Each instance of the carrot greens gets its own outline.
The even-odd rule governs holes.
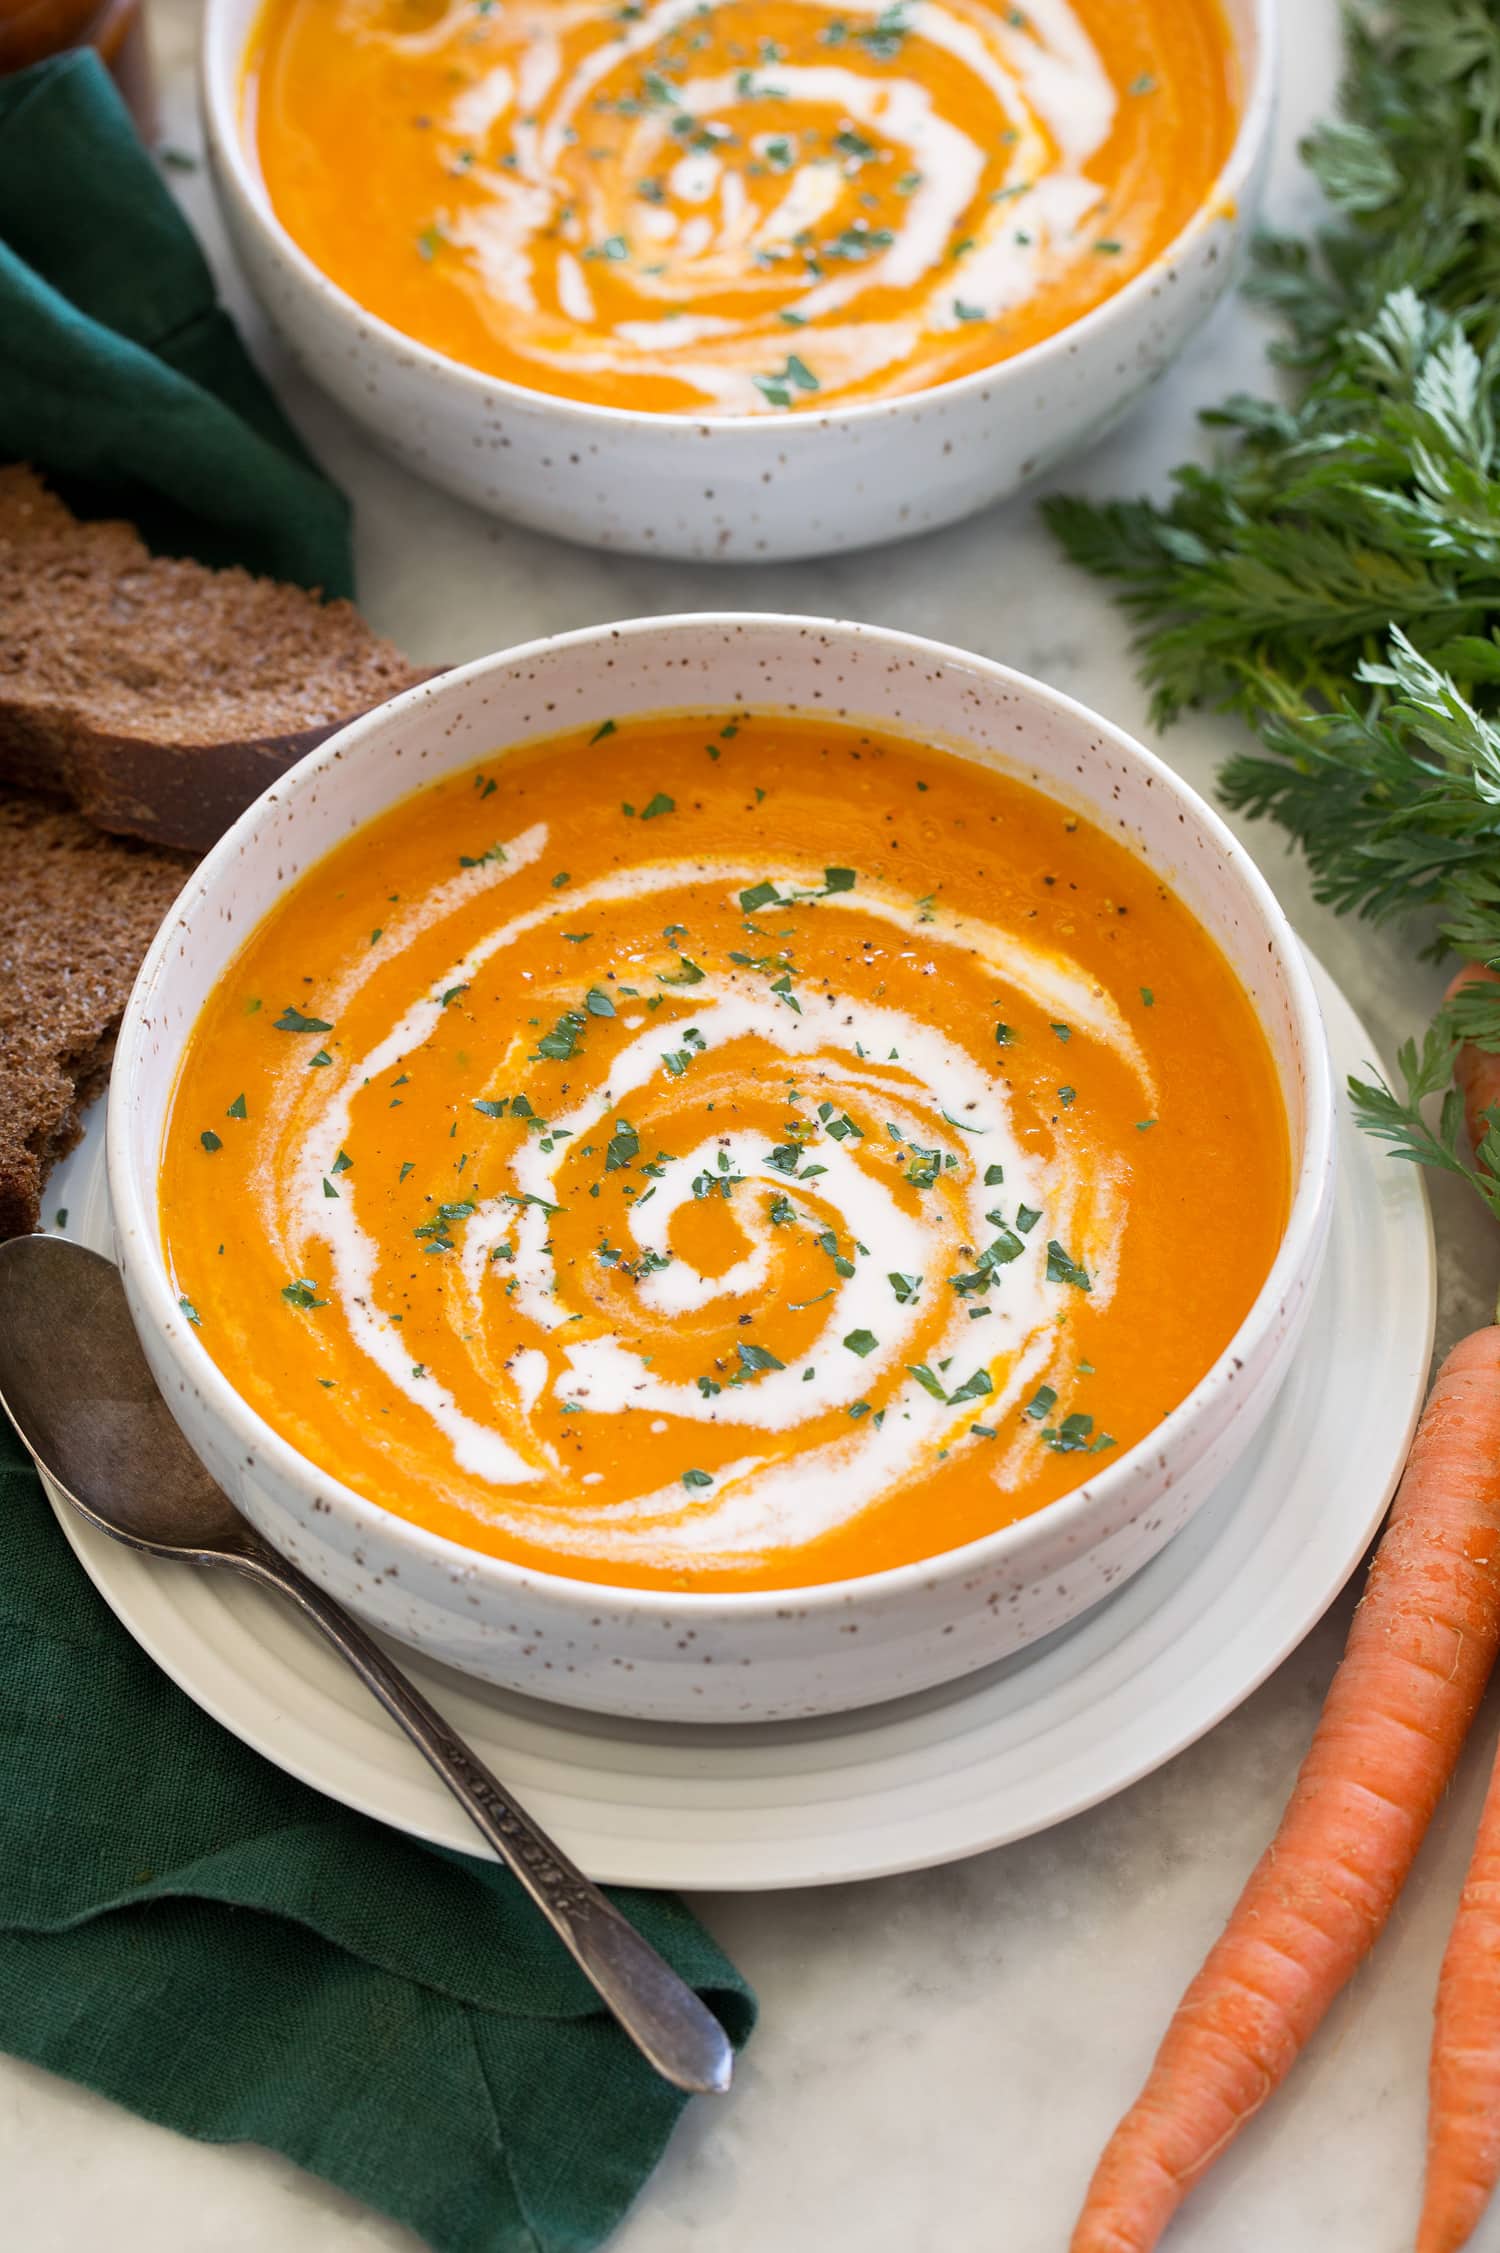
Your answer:
[[[1341,114],[1312,133],[1303,151],[1331,206],[1331,222],[1312,244],[1273,236],[1259,242],[1251,288],[1285,325],[1272,354],[1284,375],[1280,397],[1233,396],[1202,419],[1226,439],[1216,462],[1179,468],[1168,503],[1053,498],[1044,504],[1049,523],[1075,562],[1118,585],[1160,724],[1199,704],[1240,712],[1261,743],[1226,762],[1220,787],[1231,808],[1280,821],[1305,851],[1322,902],[1378,921],[1418,913],[1428,922],[1431,950],[1500,968],[1500,17],[1487,0],[1398,0],[1352,14]],[[1446,1101],[1430,1123],[1422,1106],[1449,1083],[1461,1043],[1500,1055],[1500,987],[1478,986],[1444,1003],[1424,1041],[1400,1052],[1397,1085],[1352,1081],[1355,1114],[1405,1158],[1463,1173],[1500,1215],[1500,1111],[1489,1110],[1479,1170],[1461,1155],[1462,1104]]]

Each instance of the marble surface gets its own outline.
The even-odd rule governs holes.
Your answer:
[[[917,2253],[1061,2253],[1093,2157],[1145,2068],[1163,2022],[1275,1822],[1340,1648],[1348,1596],[1260,1693],[1211,1736],[1132,1791],[1041,1838],[940,1871],[820,1893],[705,1898],[695,1904],[761,1992],[764,2018],[731,2101],[691,2107],[660,2170],[614,2242],[613,2253]],[[394,469],[300,383],[286,383],[292,413],[357,502],[362,599],[373,621],[422,659],[461,659],[532,635],[606,619],[719,604],[854,615],[944,637],[1042,674],[1155,741],[1130,666],[1126,632],[1101,593],[1061,563],[1025,501],[924,541],[830,564],[718,570],[604,558],[493,523]],[[1257,2121],[1190,2204],[1168,2242],[1189,2253],[1399,2253],[1411,2243],[1420,2174],[1428,2019],[1438,1962],[1476,1818],[1500,1706],[1492,1700],[1389,1934],[1321,2031],[1287,2093]],[[0,2058],[0,2238],[17,2253],[378,2253],[416,2253],[416,2241],[265,2152],[195,2147],[34,2069]],[[1193,408],[1262,379],[1258,319],[1241,304],[1225,309],[1151,401],[1070,473],[1072,486],[1101,493],[1155,488],[1193,443]],[[1426,1017],[1441,984],[1410,936],[1343,926],[1313,904],[1304,873],[1272,831],[1253,842],[1300,930],[1341,980],[1386,1051]],[[1337,64],[1336,0],[1298,0],[1286,7],[1282,115],[1270,210],[1285,225],[1309,215],[1294,142],[1332,96]],[[1437,1195],[1444,1343],[1494,1302],[1500,1245],[1459,1193]],[[154,0],[151,24],[166,82],[167,140],[188,153],[199,147],[191,83],[198,0]],[[1234,730],[1194,720],[1159,746],[1204,789]],[[278,365],[229,274],[204,177],[174,174],[272,374]],[[1480,2253],[1500,2253],[1500,2210],[1475,2242]]]

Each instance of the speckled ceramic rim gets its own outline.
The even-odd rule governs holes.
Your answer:
[[[1011,370],[1029,374],[1106,329],[1114,316],[1151,290],[1199,230],[1248,193],[1274,117],[1278,32],[1277,0],[1245,0],[1248,35],[1225,23],[1241,66],[1248,46],[1254,53],[1237,134],[1221,173],[1185,226],[1148,266],[1090,311],[1021,352],[956,378],[898,396],[833,406],[826,414],[799,414],[785,418],[686,412],[659,413],[605,406],[523,386],[451,358],[384,321],[330,279],[281,225],[246,140],[240,89],[247,41],[233,39],[225,27],[230,0],[208,0],[201,53],[201,88],[206,131],[215,162],[234,180],[247,210],[302,279],[339,318],[438,379],[473,394],[476,401],[516,402],[555,411],[560,422],[573,427],[646,425],[653,429],[765,431],[767,448],[779,448],[798,433],[846,424],[864,425],[977,393],[988,384],[996,402]]]
[[[337,790],[365,738],[403,710],[462,701],[470,687],[565,652],[617,641],[669,641],[677,632],[749,630],[793,641],[808,634],[831,635],[928,669],[954,666],[1024,704],[1058,713],[1096,733],[1176,805],[1191,834],[1233,863],[1286,987],[1305,1118],[1286,1231],[1268,1277],[1235,1337],[1190,1394],[1153,1431],[1088,1482],[1038,1512],[963,1546],[874,1574],[796,1588],[801,1612],[836,1611],[854,1597],[895,1596],[928,1582],[1018,1560],[1044,1525],[1049,1536],[1066,1533],[1096,1512],[1103,1516],[1131,1479],[1145,1447],[1173,1453],[1232,1384],[1237,1361],[1246,1360],[1319,1256],[1329,1205],[1335,1123],[1331,1067],[1321,1012],[1300,946],[1263,875],[1218,815],[1155,753],[1075,699],[998,662],[915,635],[853,622],[764,613],[708,612],[618,622],[534,640],[426,681],[340,730],[245,811],[193,874],[146,956],[125,1013],[117,1047],[107,1125],[107,1160],[118,1250],[138,1289],[143,1312],[164,1338],[183,1379],[247,1449],[272,1465],[307,1499],[332,1495],[360,1526],[386,1542],[516,1597],[535,1584],[591,1613],[599,1606],[601,1584],[523,1566],[448,1540],[380,1507],[313,1464],[250,1408],[183,1324],[160,1245],[156,1169],[144,1180],[133,1164],[128,1097],[120,1096],[145,1074],[153,1012],[186,927],[207,916],[218,892],[232,888],[239,857],[271,800],[285,808],[310,789]],[[731,1618],[774,1615],[788,1604],[788,1589],[681,1591],[611,1585],[612,1598],[662,1616],[689,1619],[702,1607]],[[1103,813],[1083,787],[1072,794],[1081,810]],[[671,675],[663,668],[664,710],[675,708]],[[386,804],[395,804],[411,787],[405,776]]]

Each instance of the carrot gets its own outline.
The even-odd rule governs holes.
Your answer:
[[[1443,1363],[1428,1402],[1336,1676],[1278,1831],[1173,2019],[1139,2098],[1116,2130],[1094,2175],[1071,2245],[1073,2253],[1149,2253],[1187,2191],[1276,2088],[1385,1924],[1455,1763],[1500,1646],[1500,1327],[1489,1327],[1460,1342]]]
[[[1429,2074],[1429,2116],[1426,2183],[1417,2253],[1456,2253],[1469,2239],[1500,2176],[1500,1760],[1496,1761],[1458,1911],[1440,1971]]]
[[[1464,1099],[1465,1122],[1471,1147],[1477,1155],[1487,1128],[1486,1112],[1493,1106],[1500,1106],[1500,1056],[1466,1041],[1459,1049],[1454,1064],[1454,1080]],[[1478,964],[1467,962],[1453,978],[1445,992],[1445,1004],[1468,985],[1484,982],[1500,984],[1500,974]]]

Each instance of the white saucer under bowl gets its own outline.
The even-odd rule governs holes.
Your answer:
[[[1338,1197],[1328,1258],[1294,1371],[1241,1465],[1163,1552],[1102,1605],[1012,1660],[921,1696],[813,1722],[709,1728],[610,1719],[515,1697],[401,1652],[411,1673],[578,1862],[598,1880],[693,1889],[752,1890],[848,1881],[951,1860],[1039,1831],[1118,1792],[1194,1741],[1243,1701],[1312,1628],[1358,1563],[1395,1486],[1427,1382],[1436,1284],[1430,1223],[1417,1170],[1394,1162],[1341,1112]],[[330,1796],[419,1837],[470,1853],[481,1849],[459,1810],[346,1669],[282,1604],[226,1574],[156,1563],[117,1546],[59,1507],[64,1530],[94,1583],[139,1644],[207,1711],[266,1758]],[[100,1116],[48,1188],[48,1219],[64,1208],[67,1233],[105,1252],[113,1250]],[[1348,1003],[1313,965],[1338,1072],[1362,1069],[1374,1050]]]

